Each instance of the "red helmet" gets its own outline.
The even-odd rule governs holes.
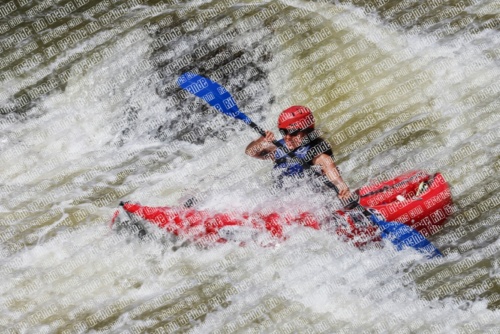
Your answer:
[[[314,117],[310,109],[304,106],[293,106],[283,111],[282,111],[278,119],[278,129],[297,130],[303,130],[309,128],[314,129]]]

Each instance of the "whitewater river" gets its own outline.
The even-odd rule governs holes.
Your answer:
[[[0,6],[0,331],[13,333],[500,333],[499,187],[500,5],[496,0],[257,1],[53,0],[3,0]],[[359,249],[327,233],[296,226],[287,228],[288,240],[267,247],[229,243],[203,247],[171,240],[159,230],[148,241],[115,233],[108,225],[121,199],[152,205],[180,205],[194,196],[197,208],[215,211],[272,209],[280,212],[341,207],[332,192],[316,192],[310,188],[275,191],[269,175],[273,165],[244,155],[246,145],[259,136],[243,123],[218,114],[199,99],[180,91],[175,80],[186,70],[206,75],[228,88],[243,112],[264,128],[275,131],[279,112],[293,104],[309,105],[324,136],[331,143],[342,175],[352,189],[415,169],[442,173],[451,186],[455,212],[443,229],[429,238],[446,256],[430,261],[412,250],[397,252],[389,245],[381,249]]]

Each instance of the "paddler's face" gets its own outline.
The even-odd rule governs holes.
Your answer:
[[[291,133],[285,130],[279,130],[282,132],[285,143],[288,148],[292,150],[300,146],[303,140],[306,135],[304,131],[299,131],[291,132]]]

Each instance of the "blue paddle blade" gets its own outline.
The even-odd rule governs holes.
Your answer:
[[[370,216],[374,223],[379,226],[382,233],[382,238],[389,240],[394,244],[397,250],[401,250],[410,247],[424,254],[429,258],[432,258],[438,256],[442,256],[441,252],[428,240],[419,232],[407,225],[396,222],[388,222],[381,219],[374,215]]]
[[[236,103],[230,93],[222,86],[208,78],[190,72],[186,72],[178,78],[177,82],[180,87],[197,96],[203,99],[217,110],[233,118],[241,120],[248,125],[253,121],[240,111]]]

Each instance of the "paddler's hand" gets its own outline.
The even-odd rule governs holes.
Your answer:
[[[353,209],[359,205],[359,199],[356,193],[351,193],[349,190],[347,186],[343,187],[342,186],[340,190],[339,188],[339,194],[338,196],[341,202],[345,209],[349,210]]]
[[[275,141],[275,137],[273,132],[269,131],[265,131],[265,137],[261,137],[262,142],[263,141],[273,143],[271,142]]]
[[[344,200],[344,201],[348,200],[351,196],[352,195],[350,191],[347,187],[340,187],[339,190],[339,196],[338,194],[339,199]]]
[[[275,135],[270,131],[266,131],[264,136],[262,136],[255,140],[250,143],[247,147],[245,151],[246,154],[252,157],[263,160],[270,160],[275,161],[275,156],[274,154],[277,148],[272,142],[275,140]]]

